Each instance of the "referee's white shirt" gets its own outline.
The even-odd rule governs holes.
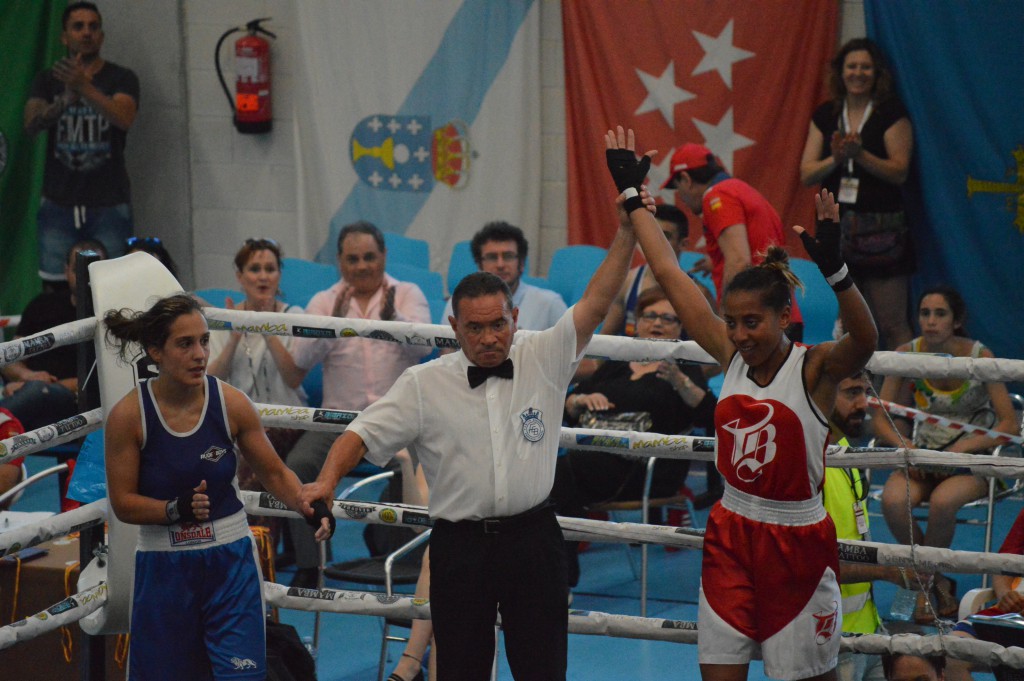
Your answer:
[[[422,465],[430,490],[430,517],[456,521],[515,515],[536,506],[548,497],[553,481],[566,390],[583,352],[577,355],[573,308],[569,308],[552,328],[516,340],[509,353],[515,369],[513,380],[491,377],[475,389],[468,387],[467,370],[470,363],[462,351],[407,369],[383,397],[363,411],[348,428],[360,436],[368,449],[366,459],[381,466],[397,451],[407,446]]]

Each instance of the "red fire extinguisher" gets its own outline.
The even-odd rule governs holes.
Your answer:
[[[215,50],[215,61],[217,73],[222,87],[234,112],[234,125],[240,133],[268,133],[272,128],[270,44],[260,33],[276,39],[276,35],[259,25],[271,18],[262,18],[249,21],[244,28],[236,27],[225,32],[218,41]],[[236,77],[234,98],[227,88],[220,65],[220,49],[225,39],[233,33],[245,30],[247,34],[235,42],[235,65]]]

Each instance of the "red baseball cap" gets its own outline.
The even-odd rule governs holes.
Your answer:
[[[696,169],[708,165],[708,158],[713,154],[705,146],[693,143],[686,143],[677,148],[672,157],[670,168],[670,176],[660,188],[665,189],[675,182],[682,171]]]

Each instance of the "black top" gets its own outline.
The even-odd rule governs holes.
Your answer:
[[[86,100],[81,99],[67,107],[48,134],[43,191],[43,196],[56,203],[67,206],[109,206],[130,202],[130,190],[124,155],[127,132],[115,126]],[[93,77],[92,83],[108,97],[123,92],[139,102],[139,80],[131,70],[107,61]],[[54,78],[51,69],[39,72],[33,82],[29,96],[51,102],[64,91],[65,85]]]
[[[903,200],[900,186],[891,184],[869,173],[855,162],[852,175],[860,179],[857,201],[854,207],[858,212],[895,212],[903,210]],[[862,148],[883,160],[888,158],[884,143],[884,133],[899,120],[908,116],[907,111],[897,97],[892,97],[879,104],[875,104],[861,131]],[[821,131],[824,139],[819,160],[827,158],[831,153],[830,137],[841,127],[842,108],[837,109],[832,101],[818,106],[812,117],[813,124]],[[821,187],[833,192],[838,198],[840,179],[849,174],[848,163],[843,163],[822,180]]]
[[[69,289],[50,293],[42,293],[31,300],[24,310],[16,334],[22,337],[33,335],[57,325],[76,320],[76,309],[71,300],[71,294]],[[33,371],[46,371],[61,379],[77,377],[77,347],[73,344],[60,347],[39,354],[35,354],[22,358],[26,365]]]

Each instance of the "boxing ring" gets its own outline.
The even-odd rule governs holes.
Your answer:
[[[90,635],[127,633],[133,580],[136,527],[119,522],[103,500],[0,534],[0,557],[75,532],[108,525],[106,543],[82,569],[75,594],[44,610],[0,628],[0,651],[76,622]],[[102,407],[0,442],[0,463],[41,451],[101,428],[107,411],[142,377],[153,374],[141,350],[126,367],[105,347],[95,316],[0,345],[0,363],[4,364],[61,346],[92,341],[95,346]],[[205,308],[210,329],[334,339],[357,337],[440,348],[456,347],[453,330],[448,326]],[[923,572],[1024,575],[1024,556],[839,540],[841,562],[915,568]],[[149,254],[138,253],[89,265],[94,308],[100,312],[113,308],[146,309],[155,299],[182,290],[176,280]],[[1024,459],[904,448],[864,448],[832,446],[825,464],[831,467],[969,469],[978,476],[1024,479]],[[265,599],[269,606],[303,611],[423,619],[429,618],[429,601],[408,596],[334,589],[302,589],[264,582]],[[942,634],[926,636],[912,634],[843,636],[841,649],[862,653],[942,654],[986,665],[1024,668],[1024,649]],[[715,438],[649,433],[562,428],[559,437],[560,447],[653,457],[714,461]],[[955,358],[877,352],[867,366],[872,372],[887,375],[1003,381],[1024,380],[1024,360]],[[569,609],[570,633],[695,644],[699,633],[696,622]],[[565,538],[592,542],[637,543],[701,550],[704,532],[693,529],[559,517]],[[587,351],[588,356],[639,361],[678,359],[701,363],[714,362],[696,343],[595,336]],[[422,527],[431,524],[426,508],[401,504],[335,500],[331,513],[340,521]],[[265,426],[342,432],[359,412],[265,404],[256,405]],[[248,514],[296,516],[268,493],[242,492]],[[925,419],[929,416],[901,407],[910,418]],[[1008,443],[1023,444],[1021,436],[1002,436]]]

